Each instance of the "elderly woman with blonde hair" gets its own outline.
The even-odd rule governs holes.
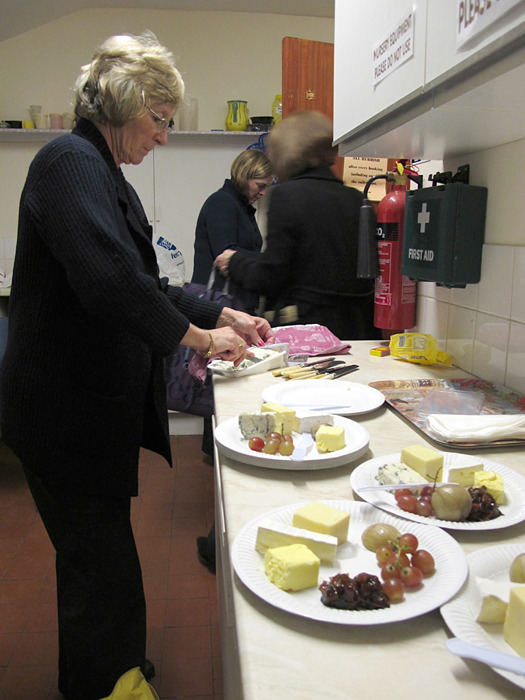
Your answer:
[[[277,312],[288,306],[288,320],[301,324],[314,323],[325,325],[341,339],[380,338],[379,332],[373,327],[373,281],[357,279],[357,254],[359,209],[363,198],[360,192],[347,186],[335,176],[331,167],[335,162],[337,151],[333,144],[333,129],[331,120],[319,112],[297,111],[284,118],[270,133],[268,152],[280,183],[270,189],[268,209],[266,250],[256,259],[231,249],[224,252],[215,259],[215,266],[236,284],[265,296]]]
[[[0,377],[0,407],[2,438],[21,461],[33,497],[55,550],[59,629],[59,690],[70,700],[97,700],[108,697],[131,697],[123,687],[144,685],[144,692],[133,697],[156,698],[143,677],[154,672],[146,663],[146,612],[141,570],[130,522],[131,497],[137,495],[139,448],[154,450],[171,463],[163,359],[182,343],[209,357],[221,357],[239,363],[245,356],[247,343],[262,343],[274,337],[266,321],[190,297],[160,279],[149,225],[141,203],[119,167],[124,163],[138,164],[157,146],[165,145],[172,118],[183,99],[184,85],[170,52],[151,35],[110,37],[95,53],[91,62],[83,67],[76,84],[76,125],[71,134],[61,136],[44,145],[32,162],[21,197],[18,235],[9,314],[9,337]]]

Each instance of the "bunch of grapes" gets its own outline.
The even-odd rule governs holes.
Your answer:
[[[434,512],[431,500],[434,489],[434,485],[423,486],[419,497],[416,496],[413,491],[407,488],[398,490],[394,492],[394,496],[399,507],[403,511],[417,514],[424,517],[430,517]]]
[[[292,435],[282,435],[276,432],[271,432],[266,436],[266,440],[260,437],[251,437],[248,443],[250,449],[254,451],[273,455],[278,454],[282,456],[290,456],[294,450],[294,445]]]
[[[432,575],[435,570],[435,562],[433,557],[427,550],[419,549],[419,543],[417,537],[411,533],[404,533],[396,541],[392,540],[387,544],[381,545],[376,551],[376,559],[381,569],[381,574],[383,590],[392,604],[402,601],[406,589],[416,589],[420,587],[424,578]]]

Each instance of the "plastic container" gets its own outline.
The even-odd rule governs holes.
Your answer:
[[[282,94],[276,94],[272,106],[272,113],[273,121],[274,125],[279,122],[282,118]]]

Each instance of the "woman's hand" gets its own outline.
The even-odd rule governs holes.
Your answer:
[[[228,271],[229,261],[236,251],[230,249],[226,249],[220,254],[216,258],[214,262],[214,267],[217,268],[224,277],[228,277]]]
[[[244,360],[246,356],[247,343],[244,337],[235,332],[230,324],[210,330],[203,330],[191,324],[187,332],[181,340],[181,344],[190,347],[195,350],[204,357],[215,358],[219,357],[224,360],[233,361],[235,367]]]
[[[219,317],[217,324],[217,328],[228,326],[235,330],[247,342],[252,345],[262,346],[262,345],[275,342],[275,336],[268,321],[264,318],[252,316],[246,313],[225,307]]]

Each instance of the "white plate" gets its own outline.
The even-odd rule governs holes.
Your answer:
[[[408,619],[430,612],[446,602],[461,588],[468,574],[467,560],[461,547],[452,537],[440,529],[413,525],[378,510],[367,504],[350,501],[322,501],[351,514],[348,541],[338,547],[338,556],[331,565],[320,564],[319,583],[340,572],[346,572],[352,577],[362,572],[379,575],[379,569],[374,554],[361,546],[361,535],[365,528],[376,522],[388,523],[397,527],[400,532],[410,532],[417,536],[421,547],[430,551],[436,561],[436,570],[433,576],[424,579],[424,584],[419,590],[405,593],[405,600],[386,609],[367,611],[349,611],[326,607],[321,602],[318,587],[296,592],[285,592],[269,582],[264,573],[263,555],[254,550],[259,521],[268,518],[283,524],[291,524],[294,511],[305,503],[299,503],[279,508],[253,519],[237,534],[232,549],[232,563],[239,578],[252,592],[268,603],[285,611],[310,619],[344,625],[372,625],[390,623]]]
[[[386,491],[358,492],[361,487],[379,485],[375,478],[379,467],[386,464],[392,464],[400,461],[400,453],[372,459],[358,466],[351,474],[350,481],[353,491],[366,501],[371,504],[395,515],[415,522],[433,525],[453,530],[495,530],[509,527],[525,520],[525,478],[513,471],[501,465],[486,459],[479,460],[465,454],[441,452],[444,457],[444,466],[454,466],[459,457],[464,462],[466,456],[476,462],[483,462],[485,471],[495,471],[503,476],[506,499],[506,503],[499,508],[503,514],[494,520],[480,522],[454,522],[442,520],[434,517],[427,518],[419,515],[402,511],[397,505],[393,493]]]
[[[302,380],[288,381],[265,388],[262,393],[263,402],[274,402],[287,406],[303,410],[324,408],[328,413],[340,415],[356,415],[372,411],[383,405],[385,398],[383,393],[372,387],[360,383],[340,381],[336,379],[330,380],[319,379],[315,380]]]
[[[480,595],[475,582],[475,576],[489,578],[498,581],[509,581],[509,568],[514,558],[525,551],[525,545],[516,543],[489,547],[477,551],[468,555],[467,559],[470,573],[469,579],[455,598],[442,607],[440,611],[445,622],[455,636],[473,644],[501,651],[518,656],[511,646],[506,643],[503,637],[502,625],[479,624],[475,621],[479,612],[480,600]],[[506,678],[518,686],[525,689],[525,677],[500,669],[492,667],[495,672]]]
[[[335,467],[350,463],[361,456],[367,451],[370,437],[368,431],[358,423],[340,416],[334,416],[334,425],[344,427],[346,447],[335,452],[323,454],[318,453],[315,444],[308,452],[303,460],[294,460],[290,457],[262,453],[251,450],[248,445],[248,441],[242,437],[238,424],[238,417],[231,418],[218,425],[215,430],[215,439],[222,453],[229,457],[250,465],[273,469],[302,470],[322,469]],[[299,434],[294,433],[294,444],[298,445],[301,438]]]

